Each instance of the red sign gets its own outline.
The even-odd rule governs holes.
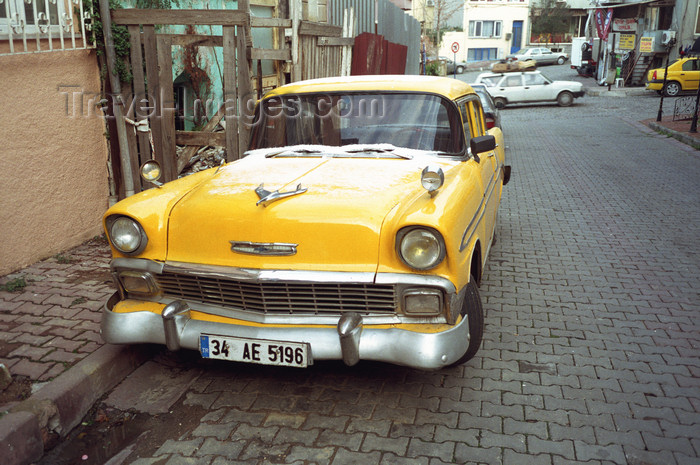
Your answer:
[[[606,13],[603,9],[597,9],[595,13],[595,19],[597,31],[600,38],[604,41],[606,40],[611,26],[612,21],[613,9],[609,8]]]
[[[459,49],[459,44],[457,42],[453,42],[451,46],[451,49],[453,53],[457,53]]]

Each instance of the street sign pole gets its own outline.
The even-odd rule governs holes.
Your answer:
[[[456,54],[457,53],[459,49],[459,45],[457,42],[453,42],[451,46],[451,50],[453,51],[453,78],[456,79],[456,71],[457,67]]]

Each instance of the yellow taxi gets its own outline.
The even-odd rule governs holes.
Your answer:
[[[341,360],[350,367],[365,359],[430,370],[463,363],[477,354],[484,332],[484,314],[478,288],[494,237],[502,189],[510,177],[500,128],[487,129],[479,97],[468,84],[453,79],[422,76],[364,76],[313,80],[294,83],[272,90],[257,104],[250,147],[242,159],[152,188],[115,204],[104,215],[104,226],[114,254],[110,265],[118,290],[104,306],[101,330],[104,341],[117,344],[158,343],[176,351],[181,348],[197,350],[206,358],[304,368],[320,360]],[[154,183],[158,167],[148,162],[141,173]]]
[[[668,65],[668,75],[666,79],[666,83],[664,88],[664,82],[665,68],[652,69],[648,72],[646,89],[654,90],[667,96],[672,97],[679,95],[683,91],[697,91],[700,80],[700,58],[696,57],[687,57],[685,58],[680,58]]]

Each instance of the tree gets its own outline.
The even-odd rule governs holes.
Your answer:
[[[570,11],[566,2],[555,0],[540,0],[538,5],[531,8],[530,18],[531,24],[531,35],[534,36],[544,37],[546,42],[550,42],[552,37],[557,34],[565,33],[569,31]]]

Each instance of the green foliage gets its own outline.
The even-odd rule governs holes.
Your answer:
[[[22,276],[17,278],[13,279],[0,286],[0,291],[14,292],[23,290],[27,285],[27,281]]]
[[[66,256],[62,254],[58,254],[54,256],[54,257],[59,264],[68,264],[72,262],[73,260],[70,256]]]
[[[436,62],[431,63],[427,64],[426,69],[426,75],[431,76],[439,76],[439,64]]]
[[[530,13],[531,25],[531,30],[533,35],[548,34],[556,34],[568,32],[571,13],[566,3],[553,0],[542,0],[540,8],[532,8]]]

